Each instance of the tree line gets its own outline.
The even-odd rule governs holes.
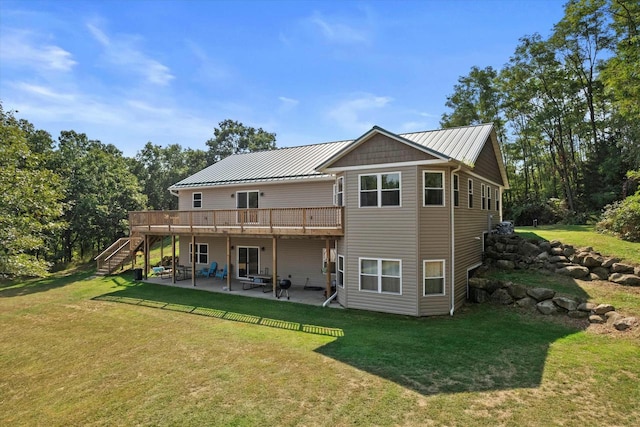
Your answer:
[[[149,142],[132,158],[125,157],[116,146],[91,139],[86,134],[63,130],[55,141],[47,131],[37,129],[27,120],[15,118],[14,112],[4,110],[0,103],[0,277],[29,276],[42,276],[54,266],[66,266],[75,261],[85,261],[128,232],[128,211],[148,209],[163,210],[177,209],[177,199],[168,192],[167,187],[231,154],[275,148],[275,134],[246,126],[230,119],[220,122],[212,138],[207,141],[208,150],[196,150],[175,144],[162,147]]]
[[[511,187],[505,195],[505,216],[521,224],[530,224],[533,219],[548,223],[560,221],[581,223],[598,214],[604,206],[622,198],[624,181],[636,179],[632,171],[640,168],[640,3],[636,0],[570,0],[565,6],[564,16],[554,27],[548,39],[536,34],[522,37],[509,61],[500,69],[474,66],[468,74],[459,78],[445,105],[451,110],[442,116],[441,126],[448,127],[490,122],[495,124]]]

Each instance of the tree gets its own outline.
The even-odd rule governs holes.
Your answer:
[[[271,150],[276,148],[276,134],[267,132],[260,128],[256,130],[255,128],[246,126],[239,122],[228,119],[219,123],[219,127],[214,129],[214,138],[208,140],[206,143],[209,147],[208,156],[209,165],[215,163],[233,154],[245,153],[256,151]]]
[[[59,176],[44,167],[43,156],[33,152],[27,140],[28,136],[23,129],[25,123],[18,122],[10,112],[5,113],[0,103],[0,277],[29,276],[43,276],[50,265],[44,255],[49,250],[46,246],[48,237],[62,228],[63,224],[60,220],[62,213],[62,184]]]

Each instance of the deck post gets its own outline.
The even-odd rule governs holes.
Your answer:
[[[192,234],[191,239],[192,265],[192,284],[195,288],[196,284],[196,238],[195,234]]]
[[[162,266],[162,262],[164,257],[164,249],[163,251],[164,243],[164,236],[165,235],[161,236],[161,244],[160,248],[161,256],[160,266]]]
[[[171,234],[172,255],[172,262],[171,266],[172,272],[172,283],[175,284],[176,282],[176,238],[175,234]]]
[[[327,259],[326,268],[326,298],[328,299],[331,295],[331,270],[330,266],[331,252],[330,239],[326,239],[326,255]]]
[[[230,237],[231,236],[227,235],[226,244],[226,253],[227,275],[226,280],[227,282],[227,290],[231,292],[231,252]]]
[[[149,241],[149,237],[146,233],[145,235],[144,246],[144,280],[148,279],[148,271],[150,259],[150,253],[149,255],[150,248]]]
[[[276,297],[277,287],[277,280],[278,276],[277,267],[277,237],[273,235],[272,242],[272,258],[273,272],[272,285],[274,297]]]

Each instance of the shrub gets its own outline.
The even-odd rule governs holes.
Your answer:
[[[622,201],[616,202],[605,207],[601,219],[597,225],[597,230],[601,232],[607,232],[618,235],[624,240],[635,242],[640,242],[640,190],[633,195],[628,197]]]

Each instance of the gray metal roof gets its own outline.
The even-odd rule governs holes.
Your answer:
[[[360,140],[350,140],[303,146],[283,148],[274,150],[232,155],[171,186],[170,189],[237,184],[255,182],[291,180],[326,177],[326,174],[318,171],[319,166],[341,157],[341,151]],[[440,154],[445,158],[452,158],[472,167],[492,130],[492,124],[481,125],[401,134],[396,136]]]

